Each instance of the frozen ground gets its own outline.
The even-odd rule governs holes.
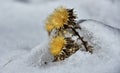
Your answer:
[[[64,73],[62,72],[69,73],[120,73],[120,47],[119,49],[120,41],[120,10],[119,5],[120,7],[120,1],[118,0],[75,0],[77,1],[69,0],[65,0],[67,1],[61,0],[25,0],[25,2],[18,0],[0,0],[0,73],[53,73]],[[64,6],[70,8],[74,8],[78,17],[78,19],[93,19],[101,21],[105,23],[106,24],[102,24],[92,21],[88,21],[81,24],[80,24],[83,29],[82,31],[83,35],[95,46],[94,54],[91,55],[91,54],[79,51],[63,62],[57,63],[51,63],[51,62],[46,65],[43,64],[44,60],[49,62],[52,58],[49,54],[47,49],[48,45],[48,36],[44,28],[44,23],[47,16],[58,6]]]

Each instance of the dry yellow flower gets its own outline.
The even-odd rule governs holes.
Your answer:
[[[46,31],[51,31],[53,29],[59,29],[64,26],[67,22],[69,15],[69,14],[66,8],[60,7],[54,10],[56,11],[52,12],[54,13],[52,14],[48,17],[47,22],[47,23],[52,25],[50,26],[47,25],[46,29],[48,30]],[[52,28],[51,30],[51,26],[52,26],[54,26]]]
[[[53,39],[50,44],[50,53],[55,56],[60,54],[61,50],[62,50],[66,43],[66,39],[65,41],[64,37],[60,36],[58,36],[54,38]]]
[[[57,8],[54,12],[54,15],[60,18],[61,18],[61,19],[65,24],[67,22],[69,15],[69,14],[66,8],[62,7]]]

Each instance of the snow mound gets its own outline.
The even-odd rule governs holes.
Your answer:
[[[35,66],[39,66],[44,65],[44,64],[52,61],[53,60],[53,56],[49,53],[49,51],[48,47],[49,49],[48,42],[46,42],[44,43],[39,45],[31,50],[31,52],[28,56],[28,60],[27,60],[31,66],[33,64]]]
[[[56,73],[54,72],[61,73],[63,72],[68,73],[118,73],[120,72],[119,67],[120,69],[120,58],[119,60],[120,52],[119,46],[120,44],[120,37],[119,39],[120,34],[120,30],[107,25],[98,23],[99,22],[90,21],[86,21],[82,23],[78,25],[80,25],[82,29],[80,33],[83,36],[94,46],[94,50],[93,54],[88,53],[86,52],[78,51],[73,55],[64,61],[62,62],[57,62],[55,63],[51,62],[53,58],[49,53],[48,46],[48,41],[47,41],[44,43],[39,45],[31,50],[31,52],[27,54],[21,55],[19,58],[15,59],[9,63],[3,68],[2,68],[0,72],[3,73],[39,73]],[[47,62],[47,64],[44,63]]]

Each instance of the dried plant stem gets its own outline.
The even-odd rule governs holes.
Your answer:
[[[86,46],[88,46],[86,41],[83,40],[83,36],[82,38],[77,31],[73,28],[71,26],[71,28],[74,32],[79,38],[81,41],[83,45],[87,52],[88,50],[89,52],[89,48]]]

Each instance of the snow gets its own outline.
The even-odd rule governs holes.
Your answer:
[[[69,73],[120,73],[120,51],[119,47],[120,43],[120,19],[119,15],[120,13],[120,1],[118,0],[75,0],[77,1],[68,0],[64,1],[64,0],[25,0],[29,2],[23,2],[19,0],[0,0],[0,73],[53,73],[64,73],[62,72]],[[81,51],[78,51],[73,55],[69,58],[62,62],[57,62],[55,63],[51,62],[53,58],[49,53],[48,45],[49,39],[47,33],[44,28],[45,20],[48,15],[58,6],[65,6],[69,8],[74,8],[75,12],[78,16],[78,20],[81,19],[93,19],[101,21],[105,23],[106,24],[101,24],[101,23],[93,21],[86,21],[80,24],[78,25],[80,25],[82,29],[80,33],[83,36],[94,46],[94,50],[93,54]],[[48,62],[45,65],[44,62]]]

